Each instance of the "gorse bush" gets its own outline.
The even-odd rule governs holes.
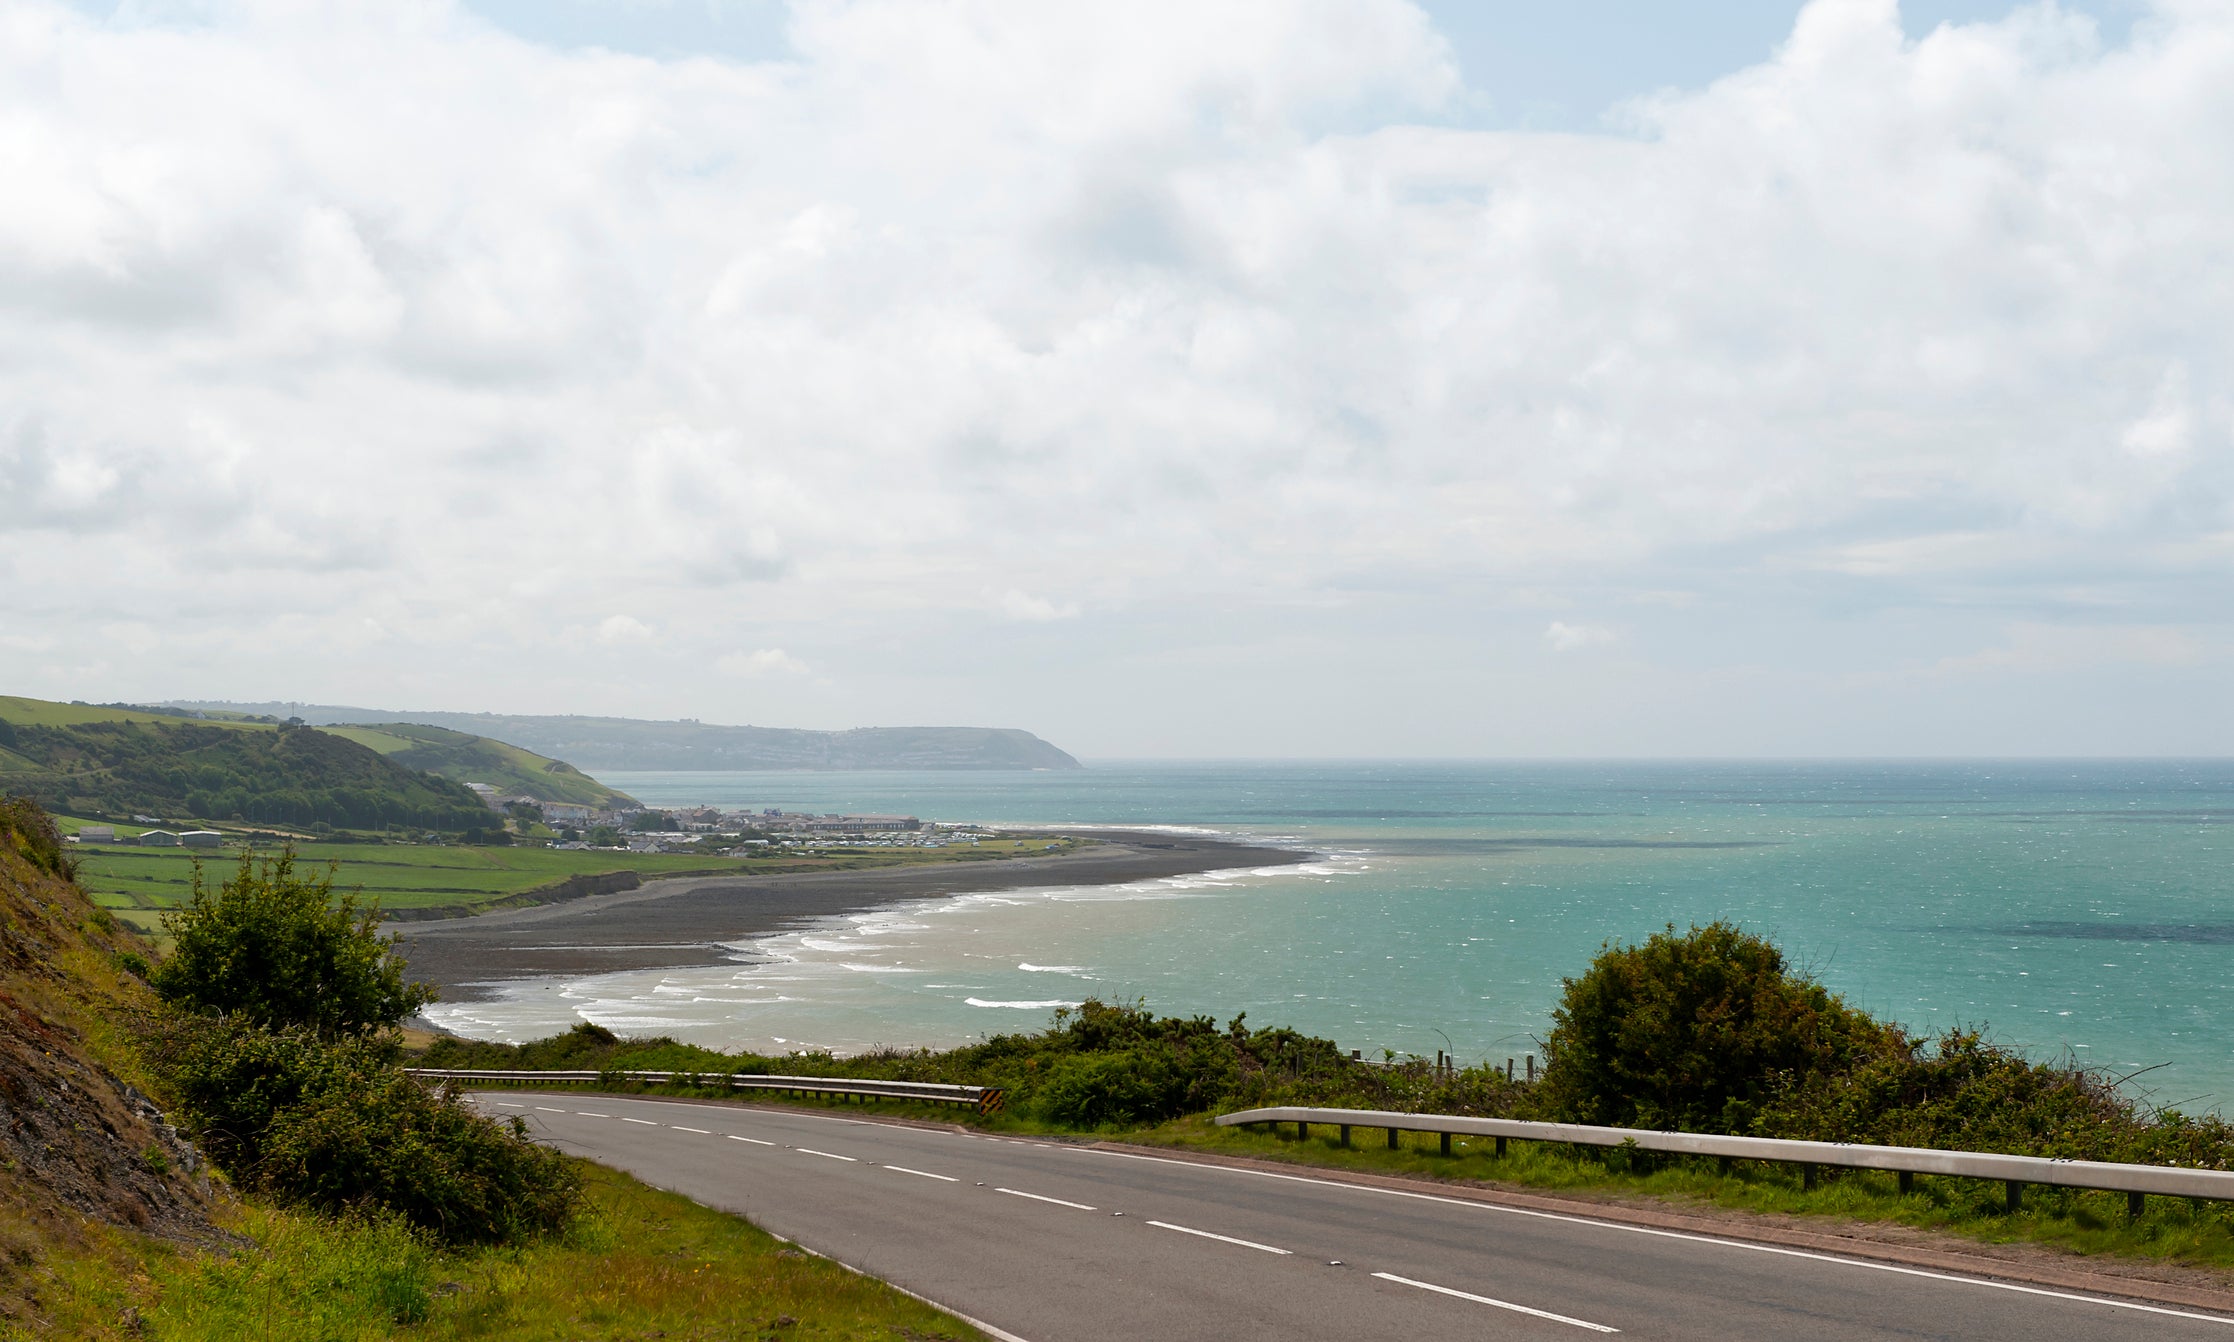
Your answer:
[[[292,849],[268,859],[244,853],[234,874],[214,889],[206,884],[197,865],[191,901],[163,919],[176,944],[150,980],[164,1001],[191,1011],[236,1013],[266,1028],[305,1028],[327,1036],[357,1034],[388,1027],[435,999],[432,987],[404,982],[405,963],[394,954],[395,938],[378,936],[378,905],[360,907],[353,893],[334,894],[332,868],[312,877],[297,874]]]
[[[578,1176],[564,1158],[527,1140],[521,1124],[502,1125],[471,1111],[453,1091],[434,1091],[400,1071],[394,1024],[434,997],[426,986],[407,983],[392,939],[378,935],[378,910],[334,894],[331,871],[310,879],[296,874],[291,852],[272,859],[243,858],[234,876],[213,891],[197,878],[192,902],[166,920],[177,946],[149,977],[169,1010],[146,1026],[147,1052],[178,1102],[178,1114],[216,1162],[244,1186],[322,1212],[391,1215],[450,1244],[513,1241],[558,1228],[571,1217],[581,1195]]]
[[[579,1178],[565,1158],[528,1140],[522,1125],[496,1123],[469,1109],[455,1091],[431,1089],[400,1070],[393,1036],[324,1037],[304,1028],[269,1030],[242,1018],[173,1013],[153,1024],[144,1043],[176,1100],[177,1117],[237,1183],[289,1203],[329,1213],[383,1211],[450,1243],[510,1242],[564,1226],[579,1197]]]
[[[1780,951],[1765,939],[1718,922],[1679,935],[1672,926],[1638,946],[1607,947],[1581,976],[1567,980],[1545,1045],[1549,1068],[1537,1104],[1565,1121],[1619,1126],[1733,1132],[1749,1131],[1762,1107],[1784,1091],[1815,1084],[1898,1049],[1901,1035],[1788,969]]]

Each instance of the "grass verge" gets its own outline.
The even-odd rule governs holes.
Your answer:
[[[2021,1210],[2010,1214],[1999,1182],[1918,1175],[1913,1193],[1902,1195],[1894,1173],[1822,1170],[1815,1190],[1806,1189],[1796,1166],[1741,1160],[1725,1175],[1713,1159],[1673,1158],[1513,1140],[1500,1158],[1491,1139],[1454,1139],[1452,1156],[1441,1156],[1437,1135],[1401,1133],[1397,1150],[1386,1149],[1384,1129],[1354,1128],[1352,1148],[1344,1149],[1332,1130],[1314,1127],[1311,1138],[1297,1139],[1290,1124],[1277,1133],[1217,1127],[1204,1115],[1163,1124],[1107,1134],[1112,1140],[1408,1178],[1466,1181],[1543,1192],[1661,1199],[1677,1206],[1781,1216],[1902,1224],[1992,1243],[2030,1243],[2085,1254],[2151,1259],[2194,1267],[2234,1269],[2234,1207],[2153,1197],[2139,1221],[2128,1221],[2124,1194],[2029,1186]]]
[[[489,1339],[667,1339],[684,1342],[768,1339],[876,1342],[983,1339],[976,1330],[883,1284],[792,1248],[746,1222],[597,1166],[586,1166],[588,1210],[567,1234],[523,1247],[456,1252],[435,1250],[394,1223],[331,1220],[254,1204],[232,1208],[224,1228],[243,1240],[232,1252],[181,1251],[114,1230],[42,1261],[44,1320],[0,1324],[0,1339],[144,1337],[162,1342],[239,1342],[243,1339]]]

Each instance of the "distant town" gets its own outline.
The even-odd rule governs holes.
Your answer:
[[[603,808],[502,793],[489,784],[468,783],[492,814],[492,830],[516,842],[543,842],[559,850],[622,850],[640,853],[705,852],[709,850],[826,845],[835,841],[850,846],[935,848],[977,844],[991,833],[981,826],[928,823],[913,815],[791,812],[774,807],[725,811],[708,806],[661,809],[642,807]],[[135,832],[107,824],[83,825],[69,840],[79,844],[216,849],[242,836],[213,829],[166,830],[160,817],[134,814],[132,821],[154,827]]]

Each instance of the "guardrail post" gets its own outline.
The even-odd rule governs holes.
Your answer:
[[[1494,1153],[1496,1157],[1503,1158],[1507,1153],[1507,1138],[1503,1136],[1496,1136],[1495,1141]]]
[[[1351,1147],[1351,1125],[1343,1124],[1339,1126],[1339,1145],[1346,1149]]]
[[[1309,1128],[1309,1124],[1300,1120],[1297,1124],[1297,1135],[1299,1141],[1308,1140]]]
[[[1914,1172],[1907,1170],[1898,1171],[1898,1191],[1904,1197],[1914,1192]]]
[[[2144,1212],[2146,1195],[2138,1191],[2130,1191],[2127,1197],[2127,1213],[2129,1220],[2140,1220]]]
[[[1440,1134],[1440,1154],[1448,1158],[1452,1153],[1452,1141],[1451,1134],[1446,1131]]]
[[[1718,1161],[1718,1172],[1723,1177],[1730,1177],[1734,1172],[1734,1158],[1729,1156],[1721,1156]]]
[[[2007,1214],[2018,1214],[2022,1209],[2023,1190],[2024,1186],[2021,1182],[2008,1179],[2005,1183],[2005,1204]]]
[[[1803,1190],[1812,1191],[1817,1187],[1818,1177],[1818,1166],[1813,1163],[1804,1163],[1802,1166]]]
[[[1395,1150],[1399,1148],[1400,1142],[1400,1129],[1390,1128],[1387,1132],[1387,1146],[1389,1150]]]

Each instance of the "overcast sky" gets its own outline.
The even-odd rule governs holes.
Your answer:
[[[2234,2],[1998,6],[1981,0],[1415,5],[1396,0],[1132,0],[1119,4],[547,0],[0,4],[0,691],[94,700],[196,697],[655,716],[821,727],[942,723],[1024,726],[1083,756],[2218,754],[2234,749]]]

